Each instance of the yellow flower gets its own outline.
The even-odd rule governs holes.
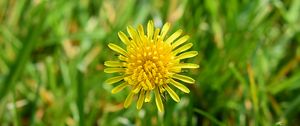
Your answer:
[[[199,68],[197,64],[179,62],[183,59],[194,57],[198,54],[197,51],[192,51],[184,52],[192,47],[193,43],[184,44],[189,38],[188,34],[180,37],[182,30],[178,30],[170,36],[166,37],[168,31],[170,27],[170,23],[165,23],[161,30],[158,28],[154,28],[153,21],[149,21],[147,25],[147,32],[145,35],[143,25],[139,25],[137,29],[135,29],[131,26],[127,27],[127,30],[129,37],[123,32],[119,32],[118,35],[121,40],[125,45],[126,50],[113,43],[109,43],[108,47],[119,54],[118,59],[120,61],[106,61],[104,66],[111,67],[104,69],[104,72],[109,73],[121,73],[121,75],[106,80],[106,83],[113,84],[121,81],[121,83],[112,90],[112,93],[116,93],[129,86],[131,90],[124,103],[124,107],[127,108],[131,103],[135,95],[138,95],[137,105],[137,109],[141,108],[144,102],[149,102],[151,99],[151,93],[154,92],[155,96],[155,101],[159,111],[163,113],[164,109],[161,95],[166,90],[174,101],[179,102],[180,100],[179,96],[174,92],[171,86],[173,86],[186,93],[191,91],[181,83],[183,82],[188,83],[194,83],[195,80],[187,76],[179,74],[183,68]]]

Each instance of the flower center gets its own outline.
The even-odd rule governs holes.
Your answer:
[[[152,43],[151,42],[152,46],[144,46],[144,48],[137,48],[134,50],[130,48],[129,47],[128,52],[131,52],[128,61],[129,65],[127,67],[128,69],[126,73],[128,75],[125,79],[127,82],[137,88],[141,88],[145,90],[152,90],[157,86],[162,85],[168,83],[170,75],[169,71],[167,70],[169,69],[171,60],[173,56],[171,54],[171,46],[161,42],[155,43],[157,44]]]

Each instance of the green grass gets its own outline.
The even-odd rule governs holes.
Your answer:
[[[51,0],[0,0],[0,125],[6,126],[11,125],[102,125],[106,126],[121,125],[163,125],[167,126],[174,125],[190,126],[194,125],[211,126],[225,125],[236,126],[294,126],[299,125],[300,111],[300,64],[300,0],[228,0],[224,1],[204,0],[175,0],[169,1],[123,0],[89,0],[73,1]],[[165,114],[159,113],[153,99],[151,103],[144,104],[143,110],[136,110],[135,103],[127,109],[123,109],[123,103],[128,93],[128,89],[117,94],[111,94],[111,89],[115,86],[104,84],[104,81],[113,75],[103,73],[104,61],[116,58],[115,54],[107,47],[108,42],[121,43],[117,35],[118,31],[126,31],[126,26],[141,24],[145,26],[148,20],[153,20],[158,27],[167,21],[172,23],[171,32],[181,29],[187,34],[191,36],[190,40],[194,45],[191,49],[200,52],[196,58],[188,59],[188,62],[198,63],[201,67],[195,70],[183,71],[188,75],[196,79],[196,84],[188,86],[191,91],[188,95],[176,90],[182,101],[176,104],[169,96],[165,103]]]

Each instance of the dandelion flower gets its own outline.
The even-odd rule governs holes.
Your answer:
[[[104,69],[104,72],[109,73],[122,73],[118,76],[107,79],[106,82],[108,84],[121,83],[112,90],[113,95],[128,86],[131,90],[124,103],[124,107],[127,108],[132,102],[134,96],[138,96],[136,108],[140,110],[144,102],[151,102],[151,94],[154,93],[157,107],[160,112],[164,111],[161,95],[166,91],[174,101],[179,102],[180,98],[179,97],[172,88],[175,87],[183,92],[188,93],[191,91],[181,83],[188,83],[192,84],[196,81],[190,77],[180,74],[181,70],[187,68],[198,68],[198,64],[186,63],[180,62],[184,59],[193,57],[197,55],[197,51],[186,51],[192,47],[192,43],[185,44],[189,38],[188,34],[181,37],[182,30],[178,30],[167,38],[167,33],[170,27],[170,23],[165,23],[161,30],[154,27],[153,21],[149,21],[147,25],[147,32],[145,33],[142,25],[139,25],[137,29],[135,29],[131,26],[127,27],[128,37],[124,32],[119,32],[118,35],[120,39],[125,45],[125,49],[113,43],[109,43],[108,47],[119,54],[118,57],[118,61],[106,61],[104,65],[109,68]]]

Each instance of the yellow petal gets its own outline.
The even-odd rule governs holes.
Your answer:
[[[117,77],[113,77],[106,80],[105,83],[110,84],[116,83],[124,79],[124,76],[115,76]]]
[[[177,67],[173,67],[169,69],[171,71],[169,72],[180,73],[181,72],[181,68]]]
[[[175,56],[175,60],[179,60],[193,57],[199,54],[198,53],[197,51],[188,51],[190,52],[186,52],[181,54],[176,57]]]
[[[113,93],[111,94],[115,94],[119,92],[125,88],[125,87],[129,85],[125,82],[121,84],[114,88],[113,88],[111,92]]]
[[[150,102],[151,100],[151,93],[149,89],[147,92],[146,90],[146,95],[145,102]]]
[[[136,94],[137,93],[139,92],[142,87],[141,85],[139,85],[135,86],[135,88],[131,91]]]
[[[120,73],[125,72],[125,68],[105,68],[104,71],[106,73]]]
[[[166,41],[166,43],[170,44],[181,35],[182,31],[180,28],[179,30],[178,30],[169,37]]]
[[[146,78],[146,82],[147,88],[148,86],[151,90],[153,88],[151,82],[147,79]]]
[[[141,108],[143,105],[145,97],[145,91],[143,91],[145,90],[141,91],[137,102],[137,109],[141,109]]]
[[[189,37],[190,36],[186,35],[182,37],[173,43],[172,46],[173,49],[177,47],[186,42],[189,38]]]
[[[178,74],[174,74],[173,77],[174,78],[182,81],[188,83],[195,83],[195,80],[193,78],[183,75]]]
[[[114,61],[105,61],[104,64],[105,66],[112,67],[121,67],[125,66],[125,63],[124,62]]]
[[[198,64],[188,63],[181,63],[176,65],[175,65],[171,68],[199,68],[199,65]]]
[[[129,59],[124,56],[120,55],[119,54],[118,59],[122,61],[127,61]]]
[[[127,29],[127,31],[132,39],[135,40],[139,37],[137,36],[138,34],[136,30],[131,26],[128,26]]]
[[[154,42],[158,42],[156,41],[154,40],[157,40],[159,32],[160,32],[160,29],[158,28],[156,28],[154,34],[154,39],[153,37]]]
[[[133,92],[130,92],[126,98],[125,102],[124,103],[124,107],[127,108],[128,108],[128,107],[132,102],[132,101],[134,94]]]
[[[142,85],[142,87],[144,90],[148,90],[149,89],[147,85],[146,86],[145,82],[141,81],[143,82],[140,82],[140,85]]]
[[[118,32],[118,35],[122,42],[127,45],[128,43],[129,45],[130,41],[126,35],[126,34],[122,32]]]
[[[170,27],[170,23],[165,23],[161,31],[161,37],[163,40],[168,31]]]
[[[116,52],[121,54],[125,56],[127,55],[127,52],[123,49],[117,45],[112,43],[109,43],[108,46],[109,48]]]
[[[178,82],[172,79],[171,78],[170,83],[180,90],[186,93],[189,93],[190,91],[187,87],[182,84],[181,84]]]
[[[193,45],[192,43],[187,43],[189,44],[185,44],[185,45],[180,47],[173,51],[172,52],[174,55],[178,55],[177,54],[185,51],[191,48]]]
[[[139,25],[138,28],[138,32],[140,36],[144,36],[144,30],[142,25]]]
[[[156,104],[158,108],[159,112],[164,112],[164,108],[160,94],[158,90],[158,88],[155,88],[154,90],[155,94],[155,98]]]
[[[147,35],[149,39],[152,39],[154,30],[154,24],[152,20],[150,20],[147,25]]]
[[[164,85],[164,87],[167,91],[174,101],[179,102],[180,100],[179,96],[167,85]]]

